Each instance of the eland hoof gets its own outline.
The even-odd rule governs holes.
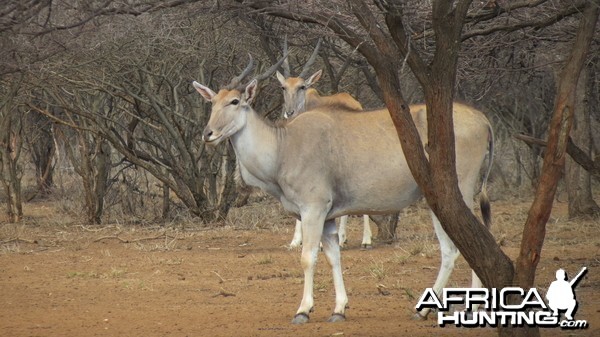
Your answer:
[[[345,315],[343,314],[338,313],[334,313],[328,320],[328,322],[333,323],[340,322],[344,322],[346,319]]]
[[[299,313],[295,315],[292,321],[292,324],[303,324],[308,323],[309,319],[309,315],[305,313]]]
[[[424,316],[422,315],[418,312],[413,315],[412,320],[419,321],[423,321],[427,320],[427,316]]]
[[[373,248],[371,244],[362,244],[361,247],[362,250],[371,250]]]

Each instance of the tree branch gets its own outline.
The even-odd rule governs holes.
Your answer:
[[[574,161],[600,181],[600,158],[593,160],[585,151],[580,148],[573,142],[571,137],[569,137],[568,140],[566,151],[569,155]],[[518,134],[513,136],[515,138],[523,141],[528,144],[538,145],[543,147],[547,146],[547,142],[543,140],[526,135],[522,134]]]
[[[299,9],[292,11],[288,7],[284,7],[273,5],[268,1],[257,1],[249,1],[243,5],[257,10],[256,14],[264,14],[278,17],[302,23],[317,24],[331,30],[352,47],[357,49],[363,55],[368,58],[375,59],[377,54],[373,45],[369,43],[365,43],[364,39],[358,33],[348,26],[342,23],[339,18],[331,15],[333,13],[311,12],[304,12]],[[242,3],[242,0],[236,0],[237,2]]]
[[[111,6],[117,1],[107,0],[103,4],[94,9],[83,18],[69,24],[55,26],[38,31],[29,33],[37,36],[44,35],[56,31],[73,29],[74,28],[84,25],[97,17],[103,16],[120,15],[127,15],[138,16],[145,13],[176,7],[187,4],[197,2],[200,0],[175,0],[169,1],[159,0],[149,3],[126,4],[121,6]],[[52,1],[48,1],[47,5],[49,9],[52,5]]]
[[[585,1],[581,0],[574,4],[570,4],[561,11],[552,16],[548,17],[544,16],[538,20],[528,20],[521,22],[509,24],[500,24],[479,29],[469,31],[462,35],[461,39],[464,41],[476,36],[482,36],[491,34],[500,31],[511,32],[526,28],[534,28],[541,29],[556,23],[570,16],[581,12],[585,6]],[[549,0],[526,0],[512,3],[503,6],[499,6],[496,1],[490,1],[491,7],[487,7],[474,13],[468,13],[465,22],[471,25],[482,24],[486,22],[497,18],[504,14],[508,14],[521,9],[534,8],[547,2]],[[419,33],[412,36],[413,40],[419,40],[431,37],[435,34],[430,27]]]
[[[483,10],[477,13],[473,13],[467,14],[466,23],[477,23],[490,20],[495,18],[504,13],[509,13],[518,9],[525,8],[532,8],[542,4],[549,0],[525,0],[517,2],[512,2],[507,4],[503,6],[498,5],[497,1],[493,0],[488,2],[488,4],[484,6]]]
[[[413,46],[411,41],[407,38],[408,34],[402,20],[401,7],[388,5],[387,8],[387,12],[385,15],[385,20],[392,38],[404,59],[409,65],[413,73],[421,85],[426,85],[430,80],[429,75],[431,70],[427,64],[423,61],[423,57],[417,52],[418,49]]]
[[[569,16],[580,13],[585,8],[586,4],[583,0],[576,4],[570,5],[563,10],[558,12],[551,16],[541,18],[537,20],[530,20],[507,25],[497,25],[467,32],[461,36],[462,42],[472,37],[488,35],[498,31],[511,32],[526,28],[534,28],[539,29],[547,27],[556,23]]]

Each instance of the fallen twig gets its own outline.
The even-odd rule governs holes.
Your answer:
[[[224,283],[226,280],[222,277],[215,271],[212,271],[212,273],[213,273],[220,279],[220,283]]]
[[[30,240],[19,238],[13,238],[1,242],[1,244],[5,244],[13,242],[15,242],[19,241],[32,244],[36,244],[38,243],[37,240]]]
[[[115,236],[105,236],[98,238],[93,241],[93,242],[97,242],[108,239],[116,239],[122,242],[123,243],[129,243],[130,241],[119,238],[121,237]]]
[[[221,288],[219,292],[216,294],[212,296],[215,297],[221,296],[225,297],[234,297],[237,295],[234,293],[228,292],[222,288]]]

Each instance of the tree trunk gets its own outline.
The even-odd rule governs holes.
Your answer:
[[[3,174],[2,181],[5,190],[7,210],[6,211],[9,222],[16,223],[21,221],[23,216],[21,185],[21,179],[22,175],[15,159],[10,158],[11,154],[5,149],[1,149],[2,153],[0,155],[1,159],[0,160],[3,167],[0,170]]]
[[[91,220],[96,224],[100,224],[102,216],[104,212],[104,199],[106,195],[108,187],[108,180],[111,166],[110,155],[111,149],[107,141],[101,138],[96,143],[96,147],[94,152],[93,168],[91,172],[93,177],[93,210],[93,217]]]
[[[230,209],[235,203],[237,195],[237,185],[235,177],[237,168],[237,159],[231,143],[228,141],[224,161],[223,180],[222,182],[223,186],[217,206],[216,218],[221,219],[225,219]]]
[[[82,179],[84,198],[84,205],[86,220],[89,224],[101,224],[102,217],[104,210],[104,198],[106,194],[108,186],[108,176],[110,172],[111,165],[110,158],[110,147],[106,140],[94,135],[88,134],[81,130],[76,130],[76,134],[78,155],[74,153],[73,144],[65,143],[66,152],[73,166],[75,171]]]
[[[40,194],[43,196],[49,194],[54,183],[53,181],[54,171],[53,159],[55,152],[55,146],[52,132],[51,123],[46,116],[32,111],[28,115],[27,119],[29,132],[27,132],[25,136],[27,140],[36,172],[36,180],[38,188],[36,194]]]
[[[391,243],[397,239],[396,235],[396,231],[398,222],[399,213],[393,213],[395,214],[381,215],[371,215],[370,218],[378,227],[378,231],[376,239],[381,242],[386,243]]]
[[[22,146],[22,115],[13,102],[20,88],[22,77],[17,77],[9,81],[10,87],[3,87],[0,91],[0,125],[0,182],[5,189],[7,207],[6,211],[9,222],[20,222],[23,216],[22,206],[21,187],[22,169],[18,163],[19,162]]]
[[[162,185],[162,193],[163,191],[162,200],[162,218],[163,220],[167,220],[169,216],[170,212],[170,190],[169,185],[163,182]]]
[[[6,212],[9,222],[20,222],[23,216],[22,203],[22,194],[21,187],[22,169],[18,163],[20,156],[22,146],[20,125],[15,126],[13,122],[12,110],[6,107],[1,115],[0,122],[0,180],[4,188],[6,195]]]
[[[582,216],[592,216],[600,214],[600,208],[593,198],[591,184],[591,174],[583,168],[570,157],[566,159],[566,172],[565,179],[568,196],[568,209],[570,218],[574,218]],[[572,132],[572,139],[575,145],[585,152],[588,156],[592,157],[591,119],[590,112],[591,106],[586,98],[594,95],[591,91],[593,87],[593,74],[587,74],[593,69],[590,65],[587,70],[582,72],[578,83],[575,98],[576,102],[574,116]]]
[[[540,180],[533,203],[530,209],[523,233],[520,253],[516,263],[516,268],[514,284],[524,289],[533,288],[536,268],[539,261],[545,235],[546,223],[549,218],[558,182],[564,168],[566,150],[574,112],[575,95],[578,79],[592,39],[598,17],[598,7],[590,2],[585,9],[571,54],[561,73],[552,119],[550,125],[548,140]],[[539,330],[521,329],[517,331],[519,335],[539,335]]]

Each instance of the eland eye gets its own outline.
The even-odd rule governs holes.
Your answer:
[[[238,105],[239,103],[239,99],[234,99],[229,103],[232,105]]]
[[[302,85],[302,87],[301,85],[299,89],[302,90],[306,90],[306,86],[304,85]]]

